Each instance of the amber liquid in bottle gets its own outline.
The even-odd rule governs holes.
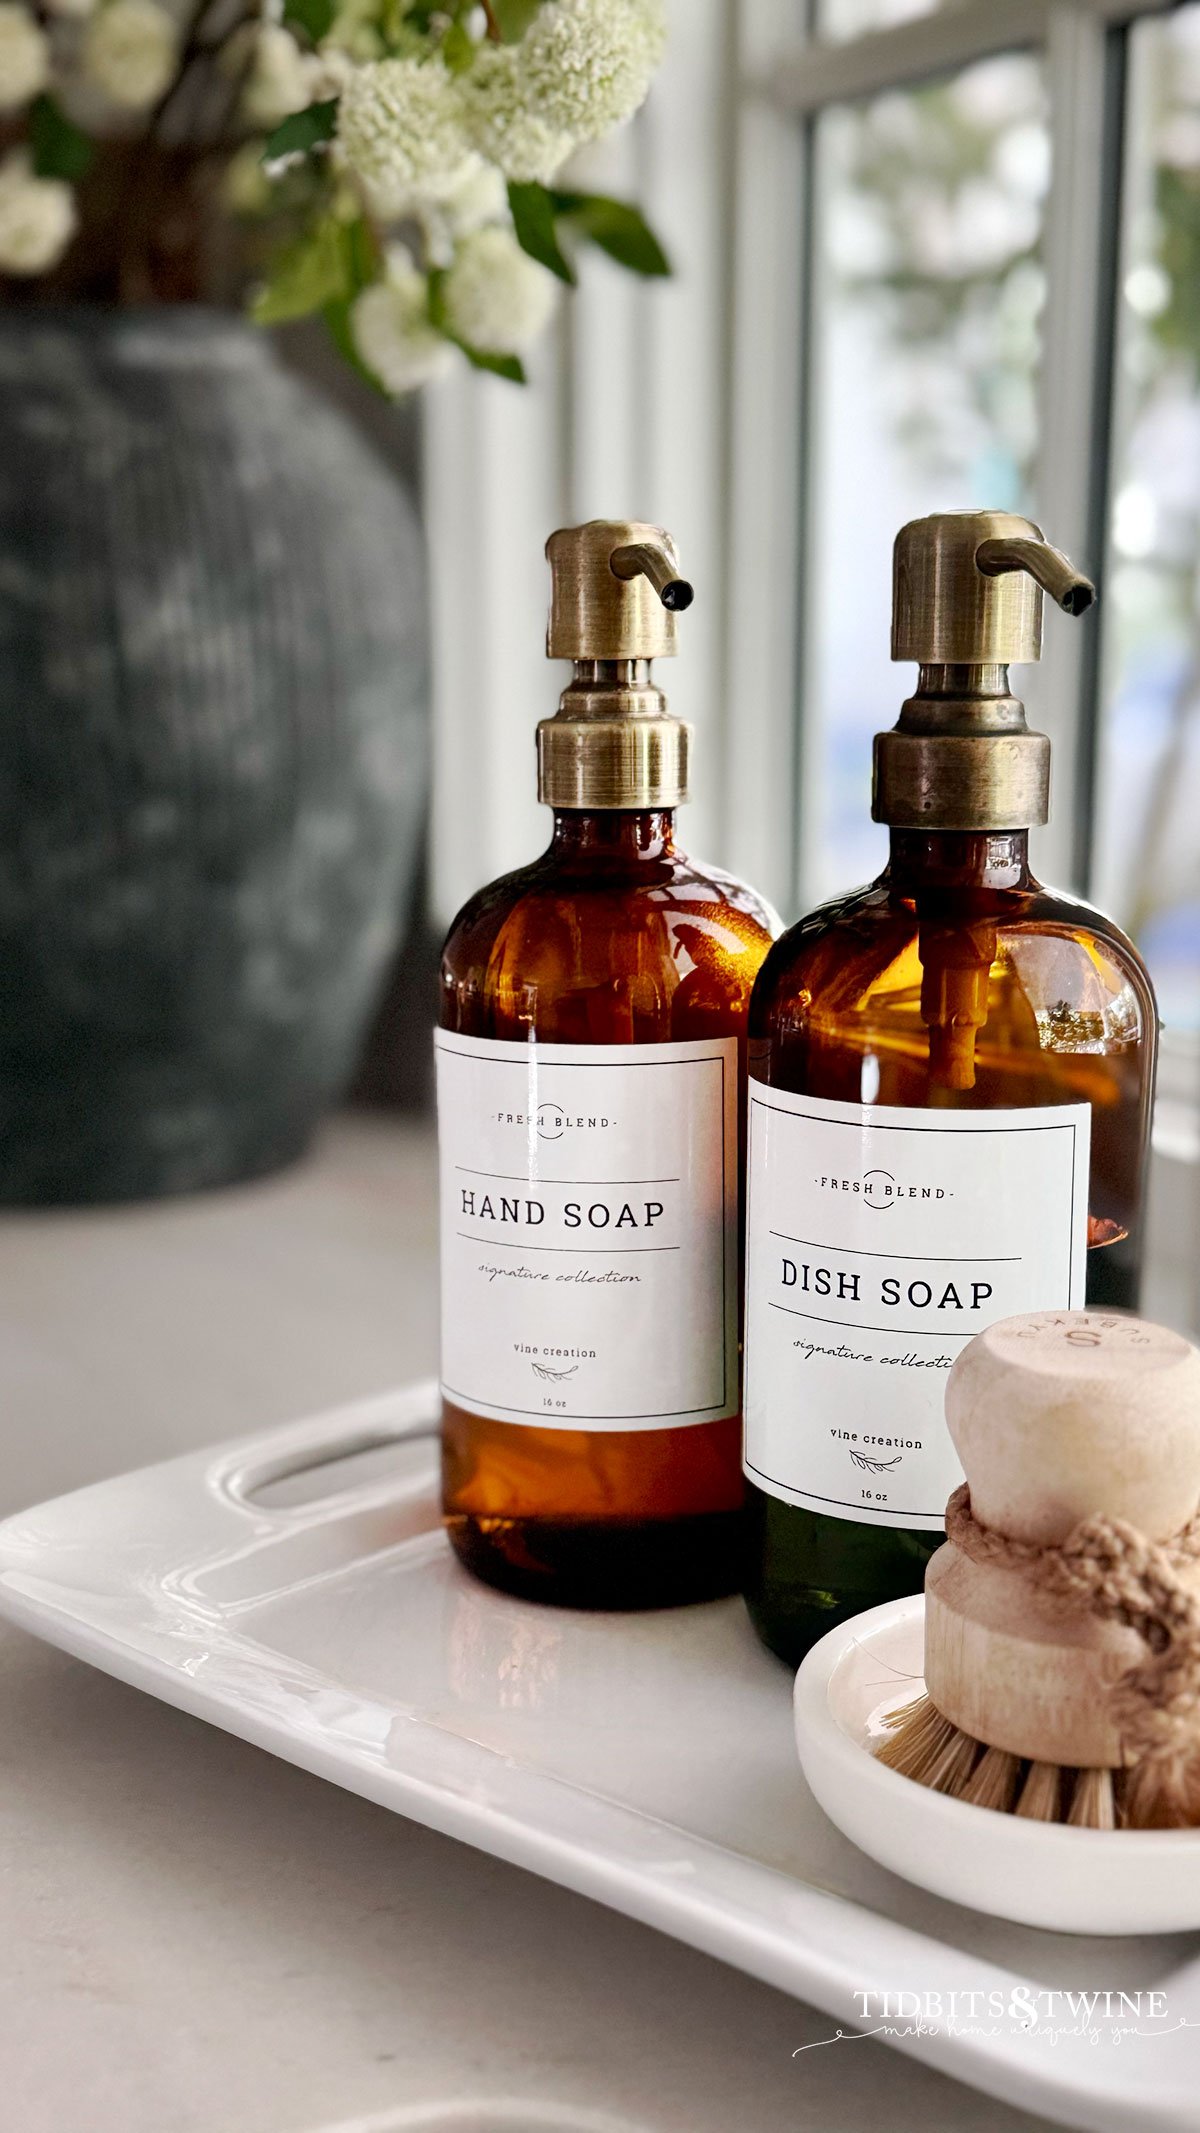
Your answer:
[[[1087,1103],[1092,1107],[1086,1302],[1132,1309],[1137,1303],[1143,1198],[1156,1040],[1156,1013],[1150,980],[1132,943],[1092,908],[1043,888],[1028,871],[1027,833],[892,830],[889,866],[871,886],[818,910],[775,944],[760,975],[751,1010],[750,1070],[756,1079],[789,1091],[854,1103],[930,1109],[992,1109]],[[926,1560],[943,1538],[938,1532],[893,1529],[815,1513],[749,1484],[749,1610],[765,1643],[793,1665],[822,1633],[860,1610],[921,1588]]]
[[[751,986],[775,931],[772,915],[741,883],[691,861],[675,847],[673,809],[555,811],[552,844],[540,859],[482,890],[457,918],[442,953],[441,1028],[472,1038],[605,1047],[736,1036],[742,1085]],[[446,1399],[443,1406],[443,1501],[447,1531],[460,1560],[485,1581],[526,1597],[581,1607],[628,1608],[672,1604],[728,1592],[740,1583],[743,1497],[740,1415],[693,1426],[596,1432],[490,1420]]]

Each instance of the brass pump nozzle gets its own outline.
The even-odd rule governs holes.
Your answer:
[[[609,566],[614,576],[627,582],[640,574],[648,579],[658,594],[664,608],[672,612],[685,611],[694,601],[694,589],[689,582],[678,575],[676,562],[665,546],[655,542],[641,542],[617,547],[610,555]]]
[[[597,520],[555,531],[545,545],[551,568],[551,602],[547,633],[548,657],[595,661],[637,661],[672,655],[677,648],[675,615],[692,604],[692,588],[681,575],[674,543],[665,529],[643,522]]]
[[[893,658],[919,664],[917,692],[904,703],[896,728],[876,736],[873,817],[898,828],[979,832],[1020,831],[1047,821],[1050,741],[1027,726],[1024,704],[1009,693],[1008,664],[1040,658],[1043,591],[1070,615],[1082,614],[1095,600],[1095,587],[1025,518],[1001,512],[958,512],[912,521],[897,536],[894,555]],[[986,1022],[997,934],[992,918],[947,919],[940,910],[925,912],[918,901],[921,1014],[929,1033],[930,1082],[949,1090],[969,1090],[975,1083],[976,1035]]]
[[[694,588],[681,575],[674,543],[665,529],[641,522],[597,520],[556,531],[545,544],[553,578],[546,653],[575,662],[575,675],[561,697],[559,712],[538,727],[539,798],[558,809],[667,809],[686,799],[690,727],[669,714],[664,696],[650,679],[649,661],[677,651],[676,616],[692,604]]]
[[[1023,703],[1009,692],[1007,665],[1040,658],[1044,591],[1071,616],[1084,613],[1096,599],[1095,587],[1029,520],[1006,512],[973,511],[936,514],[903,526],[895,542],[892,657],[919,664],[917,692],[904,703],[897,726],[875,738],[873,817],[894,827],[990,831],[1030,828],[1046,822],[1049,812],[1049,740],[1028,728]]]
[[[986,539],[975,550],[976,568],[987,577],[999,576],[1012,571],[1025,571],[1069,616],[1081,615],[1094,604],[1097,596],[1094,584],[1074,567],[1063,553],[1042,539],[1015,537]]]

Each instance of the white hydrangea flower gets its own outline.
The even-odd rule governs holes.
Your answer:
[[[428,381],[452,359],[449,343],[429,323],[426,278],[413,267],[406,254],[391,254],[386,278],[362,291],[351,306],[350,327],[361,360],[390,395],[398,396]]]
[[[576,146],[599,138],[631,116],[644,100],[665,48],[664,0],[545,0],[522,40],[511,46],[485,45],[464,83],[471,135],[478,149],[514,180],[548,182]]]
[[[38,275],[54,267],[76,230],[77,220],[73,192],[67,182],[34,176],[26,154],[15,150],[0,165],[0,272],[23,276]]]
[[[242,113],[248,124],[268,130],[315,101],[315,83],[318,71],[312,55],[304,52],[289,31],[281,24],[266,22],[253,30],[253,56],[246,74],[242,97]]]
[[[355,68],[342,91],[339,105],[336,153],[340,162],[362,185],[373,210],[386,220],[408,212],[414,197],[458,184],[472,151],[466,135],[460,86],[438,59],[423,63],[411,58],[388,58]]]
[[[502,172],[473,154],[457,182],[416,194],[406,203],[404,212],[420,225],[428,263],[441,267],[450,266],[460,237],[489,223],[508,220],[507,188]]]
[[[513,181],[550,183],[577,144],[574,137],[528,105],[518,48],[488,45],[466,81],[465,92],[468,125],[472,139],[482,153]]]
[[[521,249],[510,227],[488,226],[465,236],[444,279],[443,292],[447,320],[454,333],[470,346],[484,353],[516,353],[528,346],[544,330],[555,308],[559,286],[556,278]]]
[[[28,9],[14,0],[0,0],[0,111],[15,111],[31,101],[46,84],[49,70],[49,48],[45,34]]]
[[[154,0],[107,0],[90,21],[83,49],[84,73],[112,104],[128,110],[140,110],[158,101],[170,84],[177,66],[178,48],[176,27],[170,15]]]
[[[452,236],[459,237],[490,223],[505,220],[508,212],[507,189],[503,173],[493,164],[473,155],[456,183],[444,191],[438,202],[442,222]]]

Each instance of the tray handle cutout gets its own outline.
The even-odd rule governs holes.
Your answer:
[[[419,1431],[401,1435],[369,1434],[316,1458],[307,1457],[261,1475],[244,1478],[239,1491],[244,1500],[259,1509],[301,1509],[385,1482],[404,1480],[413,1464],[411,1452],[415,1442],[437,1436],[437,1426],[432,1422]]]
[[[436,1384],[411,1387],[398,1395],[361,1402],[316,1426],[303,1424],[290,1443],[279,1441],[220,1476],[219,1491],[258,1511],[300,1512],[320,1505],[379,1493],[428,1473],[427,1445],[440,1433],[440,1404]]]

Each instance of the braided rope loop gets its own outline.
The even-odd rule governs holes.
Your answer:
[[[952,1493],[946,1509],[947,1537],[964,1556],[981,1567],[1006,1569],[1022,1577],[1032,1588],[1071,1602],[1100,1618],[1132,1628],[1149,1648],[1147,1661],[1128,1670],[1112,1686],[1112,1713],[1129,1763],[1161,1758],[1175,1761],[1200,1753],[1200,1598],[1180,1574],[1200,1559],[1200,1513],[1167,1544],[1154,1543],[1125,1521],[1096,1514],[1080,1522],[1062,1544],[1043,1546],[1014,1539],[979,1523],[971,1511],[969,1487],[965,1482]]]

